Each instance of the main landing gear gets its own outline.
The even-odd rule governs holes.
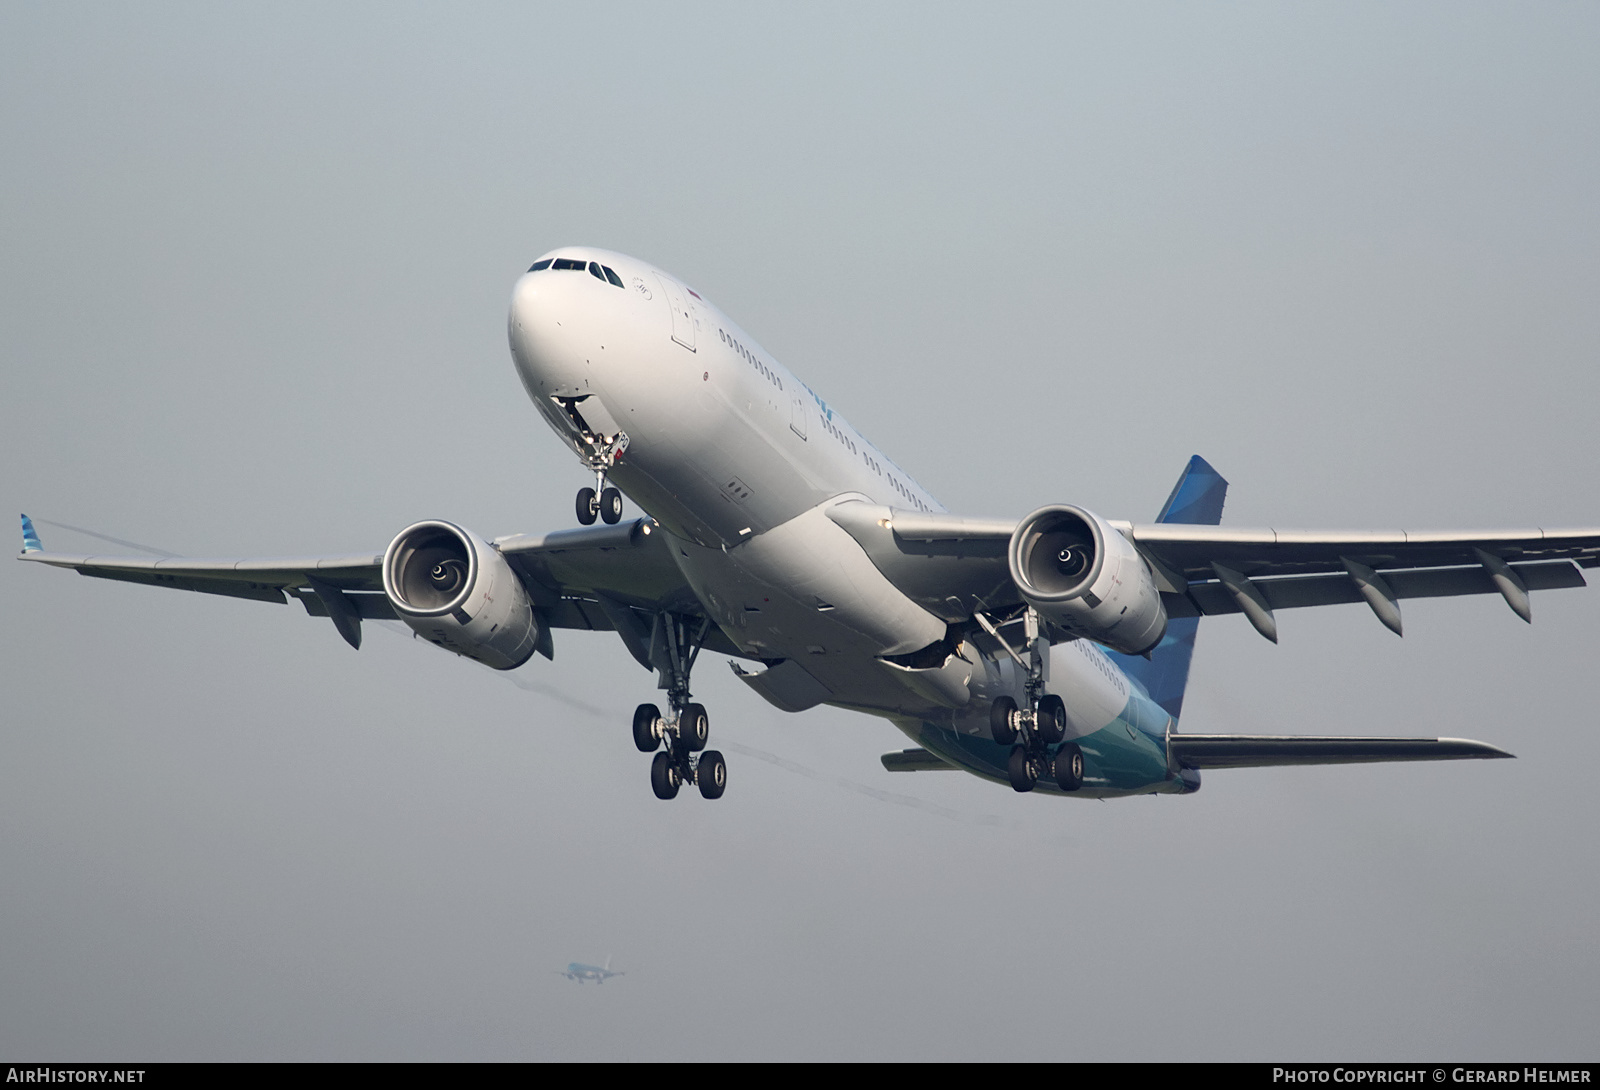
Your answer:
[[[674,799],[683,783],[695,783],[704,799],[721,798],[727,782],[726,762],[719,750],[706,750],[709,734],[709,719],[704,705],[690,701],[689,674],[710,623],[705,617],[694,619],[658,613],[651,639],[651,657],[661,675],[661,687],[668,691],[669,714],[664,717],[656,704],[641,704],[635,711],[632,730],[634,743],[640,751],[655,754],[651,767],[651,785],[657,798]]]
[[[1002,696],[991,708],[991,735],[998,744],[1012,746],[1008,761],[1008,779],[1016,792],[1032,791],[1040,778],[1052,777],[1063,791],[1077,791],[1083,782],[1083,755],[1076,743],[1064,742],[1065,710],[1061,698],[1051,693],[1039,698],[1032,711],[1020,709],[1012,698]],[[1060,746],[1052,756],[1049,746]]]
[[[1061,790],[1071,792],[1083,786],[1084,757],[1078,744],[1063,741],[1067,722],[1064,703],[1059,696],[1043,692],[1047,680],[1049,644],[1040,634],[1037,614],[1029,608],[1025,618],[1028,657],[1026,662],[979,613],[978,620],[1026,672],[1025,690],[1028,707],[1022,708],[1010,697],[1001,697],[991,705],[990,720],[991,737],[1001,746],[1011,746],[1007,770],[1009,782],[1016,792],[1031,792],[1041,778],[1052,777]],[[1050,746],[1059,748],[1051,755]]]

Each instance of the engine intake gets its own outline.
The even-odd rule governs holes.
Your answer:
[[[524,665],[536,649],[540,632],[526,589],[501,553],[469,531],[443,521],[423,521],[406,528],[389,544],[383,559],[383,588],[398,616],[420,636],[444,648],[502,671]]]
[[[1142,654],[1156,647],[1165,633],[1167,618],[1153,575],[1133,544],[1097,515],[1072,505],[1042,507],[1025,518],[1013,533],[1008,550],[1010,573],[1025,601],[1057,625],[1125,653]]]

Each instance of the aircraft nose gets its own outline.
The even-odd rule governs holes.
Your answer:
[[[533,364],[541,357],[550,353],[563,328],[563,301],[560,297],[562,285],[548,276],[542,277],[535,273],[526,273],[514,285],[508,322],[511,346],[515,355],[526,364]]]
[[[510,324],[514,335],[520,328],[525,334],[536,337],[552,335],[557,328],[571,330],[574,326],[590,324],[595,314],[593,285],[586,273],[539,271],[524,273],[514,284],[510,310]]]
[[[543,270],[524,274],[514,284],[508,322],[509,341],[514,361],[529,389],[548,392],[576,388],[585,382],[593,332],[589,306],[581,295],[588,277],[567,272],[553,275]]]
[[[534,274],[526,273],[519,278],[513,288],[510,312],[510,317],[512,329],[524,328],[536,321],[539,298],[538,282]]]

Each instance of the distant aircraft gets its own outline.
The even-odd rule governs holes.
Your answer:
[[[707,749],[709,715],[690,693],[690,674],[702,649],[726,655],[736,676],[777,708],[796,713],[823,703],[887,718],[917,745],[881,758],[889,771],[960,769],[1015,788],[1089,798],[1197,791],[1202,768],[1507,757],[1499,748],[1463,739],[1179,733],[1178,725],[1199,618],[1236,612],[1274,643],[1279,609],[1362,601],[1398,636],[1403,598],[1498,593],[1523,620],[1531,620],[1530,591],[1584,585],[1580,567],[1600,566],[1600,529],[1467,532],[1290,531],[1219,526],[1228,482],[1195,455],[1153,524],[1113,521],[1070,503],[1042,506],[1019,521],[955,517],[717,308],[668,273],[619,253],[564,247],[537,260],[515,284],[509,318],[510,350],[527,395],[596,479],[576,495],[577,529],[486,540],[454,523],[429,519],[404,528],[381,553],[292,559],[117,558],[46,553],[25,516],[23,558],[96,576],[281,603],[289,595],[359,648],[362,619],[399,619],[435,645],[501,670],[517,669],[537,653],[553,659],[555,629],[612,629],[638,664],[656,672],[668,706],[638,705],[631,737],[652,758],[651,787],[664,800],[692,782],[707,799],[723,795],[728,771],[721,752]],[[502,473],[490,437],[457,420],[427,438],[465,473]],[[969,448],[976,466],[1025,456],[1029,437],[963,435],[954,421],[938,425]],[[1160,432],[1135,403],[1108,394],[1069,408],[1074,412],[1127,411],[1130,443],[1150,444]],[[623,493],[648,514],[623,524]]]
[[[592,980],[598,984],[603,984],[607,979],[625,974],[619,971],[610,971],[609,966],[612,959],[608,956],[605,965],[601,967],[579,963],[570,963],[564,971],[556,971],[568,979],[582,983]]]

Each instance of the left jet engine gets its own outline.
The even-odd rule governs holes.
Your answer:
[[[383,558],[383,588],[397,615],[420,636],[446,649],[501,671],[522,666],[532,655],[538,642],[539,624],[524,586],[500,552],[472,533],[447,522],[431,520],[408,526],[389,545]]]
[[[1016,527],[1008,548],[1009,571],[1024,600],[1053,622],[1075,634],[1087,637],[1126,654],[1143,654],[1158,645],[1166,630],[1167,616],[1148,564],[1129,540],[1098,515],[1073,505],[1041,507]]]

